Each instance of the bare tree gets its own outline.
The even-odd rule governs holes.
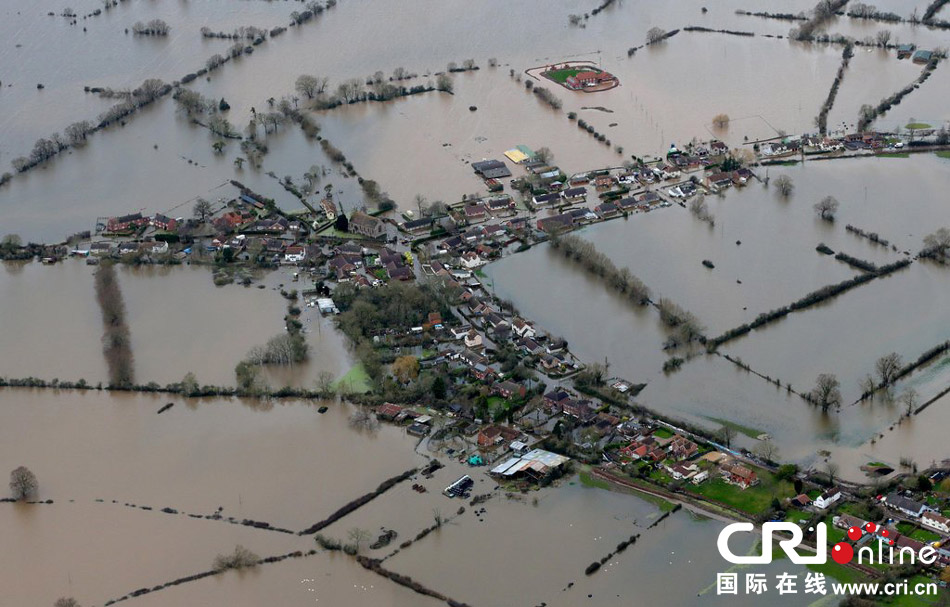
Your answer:
[[[784,197],[789,197],[794,189],[794,185],[792,179],[787,175],[781,175],[776,178],[775,183],[780,194]]]
[[[731,442],[735,436],[735,431],[733,428],[723,425],[718,432],[718,436],[720,440],[724,443],[726,447],[731,447]]]
[[[653,27],[648,30],[647,35],[647,44],[653,44],[661,41],[667,36],[667,32],[661,28],[657,27]]]
[[[895,352],[893,352],[878,359],[875,364],[875,369],[881,381],[881,386],[889,386],[894,381],[902,366],[902,359],[900,355]]]
[[[328,371],[321,371],[318,375],[316,382],[317,391],[324,396],[332,393],[333,390],[334,374]]]
[[[837,212],[840,203],[834,197],[829,195],[814,205],[814,209],[821,219],[828,221],[834,221],[836,212]]]
[[[436,82],[436,89],[443,92],[454,93],[454,84],[452,78],[447,75],[448,74],[443,73],[438,76]]]
[[[892,35],[889,30],[882,30],[877,32],[876,39],[876,44],[881,47],[887,47]]]
[[[199,197],[195,203],[193,210],[193,216],[202,222],[206,221],[212,214],[212,206],[210,202],[203,198]]]
[[[11,472],[9,486],[15,500],[26,500],[36,495],[38,488],[38,482],[34,473],[24,466],[20,466]]]
[[[908,388],[903,391],[898,400],[905,406],[905,415],[909,418],[917,407],[919,399],[918,398],[918,394],[916,390],[912,388]]]
[[[830,461],[826,464],[826,471],[828,475],[830,484],[834,485],[836,479],[840,468],[837,463]]]
[[[366,542],[372,537],[368,530],[357,527],[352,527],[347,533],[348,537],[351,541],[354,547],[356,552],[359,552],[362,543]]]
[[[730,122],[730,117],[724,113],[720,113],[713,117],[712,122],[715,127],[720,129],[724,129],[728,127]]]
[[[295,90],[310,99],[314,98],[318,93],[319,85],[319,81],[317,77],[311,75],[303,74],[298,77],[295,82]]]
[[[71,597],[68,598],[64,597],[56,600],[53,607],[82,607],[77,600]]]
[[[535,159],[546,164],[551,164],[553,161],[553,154],[548,147],[542,147],[535,151],[534,156]]]
[[[367,430],[372,431],[377,429],[379,425],[378,421],[372,413],[363,407],[361,405],[357,410],[352,413],[349,418],[349,423],[351,427],[360,430]]]
[[[232,553],[224,555],[220,554],[216,557],[213,563],[213,569],[218,572],[224,571],[230,569],[240,569],[254,567],[258,565],[260,559],[258,555],[241,545],[237,545]]]
[[[823,373],[818,376],[815,386],[811,392],[809,397],[813,404],[820,406],[823,412],[827,412],[830,408],[839,408],[841,400],[840,384],[835,374]]]
[[[771,462],[774,461],[778,453],[778,449],[772,440],[759,441],[761,442],[753,449],[757,455],[767,462]]]

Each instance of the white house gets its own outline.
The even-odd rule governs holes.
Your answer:
[[[950,533],[950,518],[944,516],[935,512],[925,512],[921,517],[921,524],[944,533]]]
[[[534,327],[522,318],[518,317],[513,320],[512,329],[519,337],[528,338],[534,337],[536,334]]]
[[[307,251],[305,247],[301,246],[291,246],[286,249],[284,255],[284,263],[299,263],[305,261]]]
[[[482,336],[472,328],[466,335],[464,339],[465,346],[468,348],[476,348],[481,347],[483,343]]]
[[[884,500],[885,505],[893,509],[897,510],[910,517],[918,518],[924,513],[932,510],[932,508],[908,498],[899,495],[895,493],[891,493]]]
[[[842,495],[839,488],[835,487],[826,491],[823,493],[812,502],[814,506],[819,509],[825,509],[829,507],[840,499],[841,499]]]
[[[460,261],[461,265],[465,268],[469,269],[473,269],[485,264],[486,262],[473,252],[467,252],[461,256]]]

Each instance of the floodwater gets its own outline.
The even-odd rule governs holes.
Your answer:
[[[252,108],[267,109],[267,99],[294,94],[293,82],[301,72],[329,77],[331,91],[344,80],[402,67],[420,76],[410,84],[427,83],[449,62],[474,58],[481,71],[454,75],[456,94],[432,93],[384,104],[361,104],[315,114],[327,137],[345,152],[363,177],[376,179],[401,208],[412,208],[415,193],[452,202],[483,187],[465,163],[499,155],[513,145],[547,146],[567,173],[620,162],[629,155],[660,154],[671,143],[718,136],[735,148],[758,138],[810,131],[840,62],[840,47],[796,43],[774,37],[786,34],[789,22],[736,15],[740,1],[718,3],[703,15],[699,0],[668,5],[654,2],[622,3],[586,20],[584,27],[570,27],[567,16],[590,8],[575,0],[556,4],[487,2],[475,15],[463,5],[442,7],[436,14],[418,0],[395,13],[367,0],[348,0],[315,20],[258,47],[254,54],[230,63],[212,76],[188,85],[211,99],[226,98],[232,107],[227,117],[239,130],[250,120]],[[69,151],[42,168],[18,177],[0,191],[5,232],[16,232],[28,239],[53,241],[94,225],[96,217],[136,211],[188,215],[195,197],[232,197],[228,179],[238,179],[291,211],[302,206],[266,173],[300,179],[313,164],[334,168],[316,143],[306,141],[294,127],[267,138],[270,149],[261,169],[233,166],[239,147],[232,141],[221,155],[212,152],[210,134],[176,114],[174,101],[165,98],[121,126],[95,135],[84,149]],[[130,1],[74,27],[44,13],[61,7],[8,8],[0,33],[13,40],[0,56],[16,67],[12,76],[4,76],[0,102],[9,118],[0,124],[0,164],[28,151],[32,141],[82,117],[91,118],[109,104],[81,91],[81,83],[134,86],[150,75],[171,80],[197,68],[209,55],[226,50],[228,41],[202,39],[197,31],[203,26],[226,30],[242,25],[272,26],[284,22],[292,5],[268,2],[223,3],[216,0],[170,6]],[[918,68],[887,53],[860,51],[849,69],[830,123],[853,122],[862,103],[873,103],[913,79]],[[596,95],[571,92],[547,83],[565,105],[559,113],[545,107],[507,74],[562,60],[591,60],[620,76],[622,87]],[[683,32],[664,43],[627,57],[627,48],[641,44],[649,27],[678,28],[688,25],[754,31],[755,37]],[[909,115],[938,124],[944,117],[936,79],[903,102],[925,105]],[[126,22],[159,16],[172,24],[168,39],[140,38],[124,34]],[[336,170],[319,185],[332,184],[348,209],[362,205],[359,187]],[[584,133],[565,118],[572,110],[625,150],[623,156]],[[899,25],[889,28],[908,41],[928,34],[930,28]],[[722,111],[733,118],[728,130],[712,130],[711,118]],[[56,42],[22,62],[19,56],[48,39]],[[897,107],[881,121],[890,126],[891,114],[903,121],[906,115]],[[781,10],[808,10],[812,4],[803,0]],[[423,32],[414,15],[431,14]],[[838,19],[830,28],[852,26],[853,19]],[[33,78],[50,81],[46,89],[37,92]],[[81,82],[57,84],[65,73]],[[67,55],[69,68],[51,59]],[[500,67],[488,68],[488,59],[496,58]],[[359,52],[353,52],[353,39],[361,40]]]
[[[399,429],[389,426],[372,435],[358,435],[348,429],[349,407],[340,404],[227,399],[186,400],[162,395],[134,395],[88,391],[20,390],[8,389],[1,392],[0,459],[8,466],[27,465],[40,480],[40,499],[89,501],[100,499],[162,508],[168,506],[187,513],[210,514],[220,507],[224,515],[270,522],[273,526],[300,530],[321,519],[347,502],[375,488],[382,481],[426,461],[412,453],[412,440]],[[171,401],[175,406],[159,415],[155,412]],[[331,406],[325,415],[316,411],[321,404]]]
[[[837,374],[846,407],[837,415],[826,416],[760,378],[734,368],[728,361],[701,356],[670,377],[662,373],[664,332],[654,311],[636,308],[545,244],[486,267],[496,295],[512,300],[521,312],[555,335],[563,335],[581,360],[609,360],[611,373],[648,385],[638,400],[655,409],[716,428],[722,419],[772,434],[785,457],[810,464],[818,450],[859,449],[901,417],[899,406],[880,401],[850,406],[859,396],[858,382],[873,370],[875,359],[896,350],[907,362],[950,337],[946,330],[949,292],[946,270],[923,261],[804,312],[800,312],[720,347],[722,352],[742,359],[755,370],[805,393],[821,372]],[[919,250],[924,236],[935,229],[934,218],[947,217],[946,199],[940,193],[949,163],[932,155],[916,155],[909,159],[857,159],[768,168],[771,179],[783,173],[792,177],[796,188],[788,201],[782,201],[774,190],[755,183],[720,197],[706,197],[717,223],[712,229],[677,206],[585,228],[578,235],[591,240],[620,267],[627,266],[660,295],[667,296],[698,316],[711,336],[750,320],[759,314],[789,303],[819,287],[853,277],[858,271],[813,250],[819,242],[877,264],[890,263]],[[908,378],[925,402],[950,384],[950,376],[940,369]],[[831,225],[816,219],[812,204],[829,193],[841,202],[837,221]],[[894,242],[896,251],[845,231],[848,222]],[[946,397],[918,417],[939,425],[947,422]],[[712,271],[700,265],[703,258],[717,264]],[[914,182],[913,196],[900,185]],[[900,448],[891,448],[891,459],[898,460]]]
[[[288,290],[304,283],[292,283],[290,270],[282,269],[260,277],[266,289],[233,285],[215,287],[209,267],[187,266],[120,266],[118,271],[131,337],[137,383],[178,383],[188,372],[194,373],[201,384],[231,386],[235,384],[234,368],[250,349],[283,332],[287,301],[277,293],[283,284]],[[56,265],[5,263],[0,266],[0,315],[5,330],[0,333],[0,375],[15,378],[30,376],[73,381],[84,379],[92,385],[109,380],[101,348],[102,321],[94,290],[94,268],[72,259]],[[291,367],[265,369],[264,379],[276,389],[285,385],[312,388],[321,370],[340,378],[354,363],[341,334],[335,330],[331,319],[321,317],[316,308],[303,307],[303,298],[298,303],[310,352],[309,360]]]
[[[406,210],[417,193],[451,202],[484,187],[467,165],[520,144],[549,149],[568,174],[664,152],[670,144],[716,136],[736,149],[756,139],[810,131],[840,62],[841,47],[788,42],[789,22],[736,15],[736,9],[808,11],[815,0],[749,4],[743,0],[619,2],[574,28],[567,15],[589,11],[593,3],[577,0],[443,4],[408,0],[398,8],[369,0],[342,0],[336,8],[187,86],[233,106],[227,118],[239,129],[271,99],[291,95],[299,73],[327,76],[331,85],[404,66],[424,85],[449,63],[473,58],[483,69],[453,76],[456,94],[431,93],[385,104],[361,104],[313,114],[329,140]],[[14,603],[47,604],[66,594],[92,605],[208,568],[214,555],[241,543],[264,556],[311,548],[313,540],[186,516],[216,513],[299,530],[425,459],[401,430],[389,427],[359,437],[346,425],[350,408],[333,402],[322,416],[314,403],[7,389],[0,391],[0,465],[27,465],[40,477],[40,497],[56,504],[0,507],[0,535],[13,547],[0,557],[1,586]],[[947,160],[917,155],[911,159],[823,161],[767,172],[792,175],[797,189],[788,202],[758,183],[709,201],[717,220],[712,230],[676,207],[583,230],[616,261],[691,311],[715,334],[857,271],[813,251],[819,242],[880,264],[914,252],[946,213]],[[641,499],[582,487],[574,479],[515,501],[496,493],[479,516],[473,508],[385,564],[459,600],[475,604],[628,605],[635,593],[655,604],[725,603],[709,591],[722,565],[712,548],[721,523],[680,512],[648,531],[659,510]],[[612,373],[649,384],[639,400],[672,416],[715,427],[724,420],[773,434],[784,457],[817,466],[817,450],[830,449],[850,478],[866,461],[930,460],[947,424],[947,397],[912,420],[889,429],[901,413],[885,401],[856,405],[830,417],[718,357],[699,356],[674,375],[662,374],[664,331],[652,309],[635,309],[543,245],[488,267],[495,290],[545,329],[566,337],[582,360],[609,360]],[[209,132],[186,121],[167,96],[127,121],[0,188],[0,234],[19,233],[25,240],[56,241],[94,226],[98,217],[138,211],[187,217],[197,197],[232,198],[234,178],[293,212],[303,207],[277,181],[288,176],[298,183],[313,164],[327,169],[317,188],[329,185],[348,211],[362,204],[360,188],[294,127],[268,137],[263,166],[236,168],[237,142],[214,154]],[[39,138],[99,114],[114,102],[82,92],[85,85],[132,89],[148,77],[176,81],[232,42],[202,39],[198,31],[286,25],[297,2],[152,2],[132,0],[70,26],[60,3],[0,1],[0,174]],[[838,373],[848,402],[876,357],[895,349],[910,359],[946,337],[946,271],[918,264],[723,347],[761,371],[805,389],[820,370]],[[173,383],[193,371],[201,383],[232,385],[234,366],[250,349],[282,331],[286,303],[276,291],[291,281],[287,268],[258,278],[266,288],[214,287],[207,267],[120,268],[139,382]],[[0,269],[0,376],[106,380],[91,267],[70,261],[56,266],[5,264]],[[232,572],[136,599],[143,604],[328,604],[429,605],[433,602],[360,568],[342,555],[320,554],[239,574]],[[396,528],[400,543],[459,506],[439,491],[467,469],[451,463],[417,493],[404,483],[326,530],[341,538],[353,526]],[[851,124],[862,103],[875,103],[915,78],[919,68],[888,53],[857,51],[828,122]],[[591,60],[620,76],[622,87],[595,96],[547,85],[565,105],[556,113],[524,90],[525,69],[564,60]],[[266,373],[269,384],[311,387],[321,370],[341,377],[355,362],[331,321],[303,308],[311,359],[305,364]],[[947,67],[942,65],[928,82],[878,121],[888,128],[914,119],[938,126],[946,121]],[[829,22],[828,31],[863,37],[884,29],[924,48],[946,46],[946,31],[839,18]],[[755,37],[686,32],[628,58],[653,26],[671,30],[689,25],[756,32]],[[904,381],[928,398],[948,386],[946,356]],[[582,569],[634,532],[642,539],[591,578]],[[810,205],[830,193],[843,203],[834,227],[817,221]],[[168,38],[135,37],[124,29],[157,17],[173,27]],[[846,222],[880,234],[898,246],[893,252],[843,231]],[[566,119],[573,110],[625,152],[598,143]],[[924,4],[884,0],[877,6],[905,15]],[[733,118],[727,130],[711,130],[711,117],[724,111]],[[102,6],[95,0],[71,4],[80,17]],[[494,484],[479,470],[477,492],[493,492]]]
[[[384,427],[372,435],[358,436],[346,425],[350,407],[330,402],[327,414],[317,414],[318,403],[172,399],[176,406],[158,416],[156,412],[170,399],[165,396],[8,389],[0,391],[0,460],[6,468],[26,464],[39,478],[41,500],[54,500],[54,505],[2,505],[0,532],[5,539],[4,588],[14,588],[14,602],[49,604],[58,596],[74,594],[83,604],[98,604],[144,586],[149,587],[208,569],[214,556],[241,543],[263,557],[314,548],[313,539],[187,516],[220,513],[224,518],[251,519],[298,531],[322,519],[347,502],[375,488],[383,480],[426,462],[412,451],[413,441],[398,428]],[[334,593],[345,593],[336,576],[392,590],[372,578],[315,561],[306,562],[307,577],[298,568],[281,582],[296,594],[302,577],[321,578],[332,574]],[[284,566],[279,564],[240,576],[233,574],[204,583],[254,586],[254,580]],[[167,507],[177,510],[178,515],[160,512]],[[271,590],[279,579],[262,586]]]

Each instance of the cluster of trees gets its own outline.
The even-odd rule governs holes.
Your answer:
[[[647,44],[655,44],[660,42],[664,40],[668,37],[668,33],[664,29],[657,27],[652,27],[647,31],[646,38]]]
[[[866,283],[878,277],[884,276],[904,268],[913,263],[908,259],[903,259],[893,263],[878,267],[876,272],[870,272],[815,290],[793,303],[759,315],[750,323],[745,323],[707,341],[707,348],[711,350],[731,340],[746,334],[755,329],[775,321],[786,316],[791,312],[804,309],[837,296],[851,289]]]
[[[560,110],[563,104],[560,98],[556,97],[548,88],[538,86],[533,88],[533,93],[543,102],[545,103],[555,110]],[[532,82],[530,81],[526,81],[526,87],[530,89],[533,87],[527,86]]]
[[[730,117],[724,113],[720,113],[713,117],[712,123],[716,128],[720,129],[724,129],[728,127],[730,122]]]
[[[243,569],[257,566],[260,560],[259,556],[250,550],[241,545],[237,545],[232,553],[226,554],[220,554],[215,557],[213,564],[213,570],[217,572],[222,572],[231,569]]]
[[[822,27],[842,9],[847,4],[848,0],[819,0],[812,12],[812,17],[797,27],[792,29],[789,34],[789,37],[796,40],[810,40],[814,39],[814,32]]]
[[[714,214],[710,211],[703,195],[699,195],[692,200],[689,205],[689,212],[698,219],[709,224],[710,228],[715,225],[715,219]]]
[[[885,246],[890,246],[889,241],[879,236],[879,234],[875,232],[867,232],[855,226],[849,224],[845,226],[847,231],[862,237],[866,238],[872,242]]]
[[[111,386],[128,386],[134,383],[133,357],[130,338],[130,333],[125,316],[125,307],[114,265],[108,262],[102,262],[95,274],[95,289],[98,302],[101,310],[104,328],[103,337],[103,351],[108,368]]]
[[[874,375],[868,374],[861,382],[862,395],[860,400],[865,400],[879,390],[889,389],[898,381],[911,373],[916,369],[930,362],[950,350],[950,341],[946,341],[925,351],[913,361],[905,364],[901,356],[895,352],[883,356],[875,362],[874,372],[878,378],[875,382]],[[911,396],[906,396],[905,400]]]
[[[305,11],[293,11],[290,16],[291,18],[291,25],[300,25],[323,13],[324,10],[332,8],[337,5],[337,0],[326,0],[325,5],[316,0],[311,0],[305,4]]]
[[[840,252],[835,255],[835,259],[865,272],[874,273],[878,271],[878,267],[873,263],[869,261],[854,257],[842,252]]]
[[[924,238],[924,246],[920,253],[920,257],[933,260],[946,265],[950,259],[950,228],[942,227]]]
[[[207,27],[202,27],[200,31],[202,37],[207,38],[232,39],[235,40],[254,40],[267,38],[268,30],[252,26],[242,26],[229,33],[225,32],[215,32]]]
[[[246,361],[259,366],[274,364],[275,365],[289,366],[304,361],[307,356],[307,348],[305,340],[301,337],[297,339],[288,334],[280,334],[269,339],[265,345],[253,347],[246,356]]]
[[[158,19],[154,19],[144,23],[138,20],[132,27],[133,33],[141,35],[160,36],[167,36],[171,28],[164,20]]]
[[[334,299],[341,312],[336,318],[339,327],[356,345],[356,352],[370,378],[377,382],[382,378],[383,362],[381,355],[374,346],[373,337],[390,333],[399,335],[408,332],[411,327],[423,325],[430,312],[439,312],[444,320],[453,317],[449,303],[454,300],[448,290],[436,283],[413,284],[391,283],[377,289],[359,289],[347,283],[338,286],[334,294]]]
[[[827,117],[833,105],[844,76],[846,70],[854,53],[852,43],[845,46],[842,55],[842,60],[833,83],[816,119],[816,124],[821,134],[827,133]]]
[[[609,146],[611,143],[609,139],[607,139],[606,135],[597,131],[594,126],[588,123],[583,119],[579,119],[577,123],[578,128],[585,130],[597,140]],[[576,113],[572,112],[568,112],[568,119],[572,120],[576,119]]]
[[[448,62],[446,70],[451,73],[478,70],[479,68],[476,64],[474,59],[467,59],[463,61],[462,66],[460,66],[454,62]]]
[[[673,348],[696,341],[706,341],[703,333],[705,329],[696,316],[666,297],[662,297],[655,303],[663,323],[674,330],[666,343],[667,348]]]
[[[929,23],[934,20],[936,14],[949,0],[932,0],[925,10],[922,19],[923,23]]]
[[[560,251],[567,257],[580,264],[592,273],[603,278],[604,282],[617,291],[628,296],[636,305],[645,305],[651,302],[651,292],[648,286],[627,268],[618,268],[610,258],[596,249],[594,244],[575,235],[567,235],[553,236],[551,240],[551,246]]]
[[[900,22],[904,20],[897,13],[881,11],[874,6],[858,2],[851,4],[847,12],[847,16],[853,18],[894,22]]]

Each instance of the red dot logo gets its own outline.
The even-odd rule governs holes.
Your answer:
[[[883,529],[880,534],[884,537],[888,537],[889,533],[887,529]]]
[[[861,529],[855,526],[853,526],[848,529],[847,536],[851,541],[857,541],[862,537],[863,533]]]
[[[865,527],[868,532],[870,533],[874,533],[876,529],[876,525],[872,522],[868,522]]]
[[[833,546],[832,553],[832,557],[834,561],[840,564],[846,564],[850,562],[854,555],[853,549],[851,545],[844,542],[842,542]]]

